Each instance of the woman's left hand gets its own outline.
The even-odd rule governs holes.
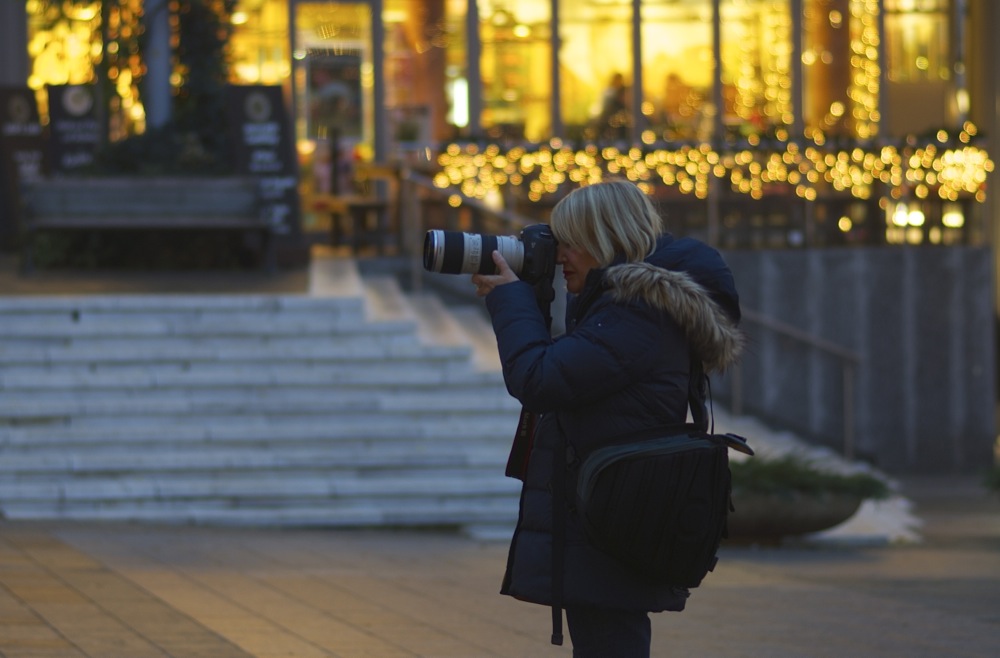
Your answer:
[[[493,251],[491,256],[498,269],[498,274],[494,275],[474,274],[471,279],[476,288],[476,292],[477,296],[482,297],[486,296],[497,286],[513,282],[518,281],[519,277],[515,274],[501,254],[497,251]]]

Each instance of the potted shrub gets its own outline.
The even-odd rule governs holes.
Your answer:
[[[995,493],[1000,493],[1000,464],[994,466],[986,473],[985,480],[985,486],[991,491]]]
[[[800,536],[828,529],[840,524],[855,514],[863,501],[868,499],[881,500],[889,496],[889,487],[881,478],[865,473],[843,474],[824,469],[798,456],[788,455],[772,458],[758,456],[751,459],[732,462],[734,512],[729,515],[729,536],[732,541],[775,543],[786,537]]]

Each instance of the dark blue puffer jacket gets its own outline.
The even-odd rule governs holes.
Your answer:
[[[731,273],[718,252],[699,241],[663,236],[654,254],[643,263],[624,263],[590,272],[585,289],[569,303],[565,335],[551,339],[531,286],[521,281],[496,287],[487,297],[508,391],[539,419],[524,479],[519,520],[511,544],[502,593],[535,603],[551,604],[552,501],[569,507],[567,491],[552,498],[552,461],[558,433],[556,414],[577,460],[610,441],[646,430],[685,422],[687,416],[689,376],[693,355],[709,371],[723,368],[737,358],[742,340],[738,330],[739,304]],[[564,604],[652,611],[683,610],[687,590],[652,585],[592,546],[571,512],[567,510]]]

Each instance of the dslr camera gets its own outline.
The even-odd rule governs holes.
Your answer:
[[[514,272],[522,280],[536,286],[540,284],[550,288],[554,276],[556,260],[556,241],[549,226],[545,224],[536,224],[525,227],[518,236],[499,236],[456,231],[432,230],[425,234],[423,253],[423,264],[426,271],[449,274],[498,274],[491,255],[494,250],[499,251]]]

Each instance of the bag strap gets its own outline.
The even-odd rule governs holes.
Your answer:
[[[704,431],[714,434],[714,411],[711,407],[711,394],[710,381],[704,370],[702,362],[698,357],[692,354],[689,369],[688,402],[694,424]],[[710,407],[706,410],[706,399]]]
[[[526,479],[528,461],[532,448],[537,417],[535,413],[528,411],[522,407],[518,424],[512,444],[505,471],[505,475],[522,481]]]
[[[566,530],[566,502],[563,498],[566,486],[567,456],[567,438],[556,412],[555,416],[558,433],[555,453],[553,457],[552,490],[552,499],[551,503],[552,515],[551,574],[551,597],[552,629],[551,644],[559,646],[563,644],[562,622],[564,587],[564,561]]]

